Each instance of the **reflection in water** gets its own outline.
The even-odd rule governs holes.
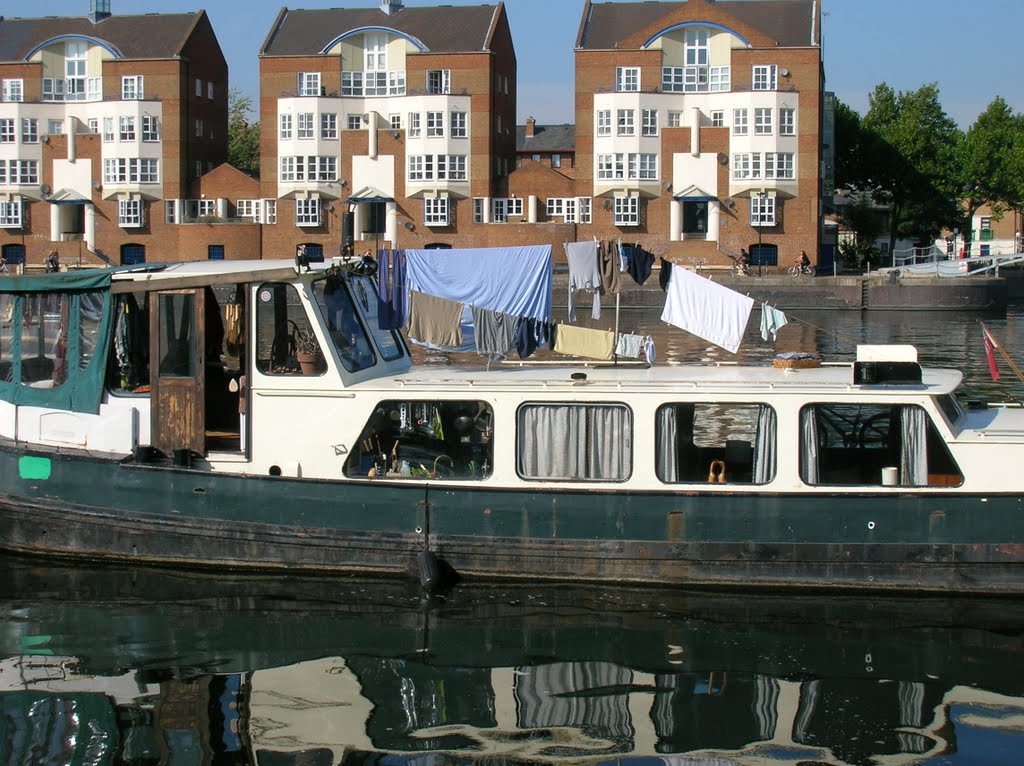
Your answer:
[[[967,762],[1013,763],[1024,741],[1024,679],[1017,672],[1024,650],[1024,606],[1019,601],[828,597],[524,585],[461,585],[446,597],[426,601],[411,582],[211,576],[149,570],[62,568],[0,558],[0,762],[99,764],[471,764],[493,763],[794,764],[944,763],[956,753]]]

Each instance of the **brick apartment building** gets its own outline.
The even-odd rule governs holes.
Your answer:
[[[349,236],[357,249],[384,247],[466,246],[492,244],[479,225],[488,216],[479,200],[505,196],[515,154],[516,60],[504,5],[404,7],[400,0],[383,0],[378,8],[307,10],[282,10],[270,29],[260,54],[261,185],[264,211],[272,210],[277,224],[263,227],[263,257],[290,257],[301,244],[308,254],[335,255]]]
[[[218,257],[217,243],[223,236],[210,225],[181,225],[187,222],[224,220],[228,215],[227,200],[189,198],[195,180],[227,159],[228,69],[206,13],[114,15],[109,0],[91,0],[88,16],[0,19],[0,250],[10,265],[41,266],[50,252],[57,250],[64,264],[96,265]],[[246,248],[259,248],[258,226],[253,225]]]
[[[823,85],[823,67],[820,44],[820,4],[812,0],[689,0],[685,2],[592,2],[586,0],[576,45],[576,168],[578,197],[594,199],[583,238],[620,238],[661,251],[676,261],[697,260],[726,263],[746,248],[754,262],[785,267],[803,250],[815,261],[821,239]]]

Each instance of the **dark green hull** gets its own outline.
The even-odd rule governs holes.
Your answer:
[[[484,489],[405,483],[344,482],[220,474],[159,464],[116,462],[81,455],[29,453],[11,446],[0,447],[0,546],[19,552],[192,566],[404,573],[415,571],[417,554],[429,549],[465,576],[663,584],[876,588],[977,592],[1024,592],[1024,519],[1021,496],[923,492],[883,495],[851,492],[775,494],[753,489],[731,493]]]

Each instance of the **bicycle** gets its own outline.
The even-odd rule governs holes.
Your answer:
[[[788,274],[792,277],[797,277],[801,275],[806,275],[812,277],[815,275],[815,267],[811,265],[801,267],[795,265],[788,268]]]

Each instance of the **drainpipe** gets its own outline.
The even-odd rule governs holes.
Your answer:
[[[697,157],[700,155],[700,136],[701,112],[698,107],[692,107],[691,115],[690,152],[692,156]]]
[[[528,201],[527,222],[531,224],[537,223],[537,196],[533,194],[528,196]]]
[[[367,115],[368,127],[368,154],[371,159],[376,160],[378,153],[378,143],[376,113],[370,111]]]
[[[67,161],[74,162],[76,158],[76,146],[77,118],[70,116],[67,119]]]
[[[670,202],[670,241],[680,241],[682,238],[681,233],[682,223],[682,204],[680,200],[672,198]]]

